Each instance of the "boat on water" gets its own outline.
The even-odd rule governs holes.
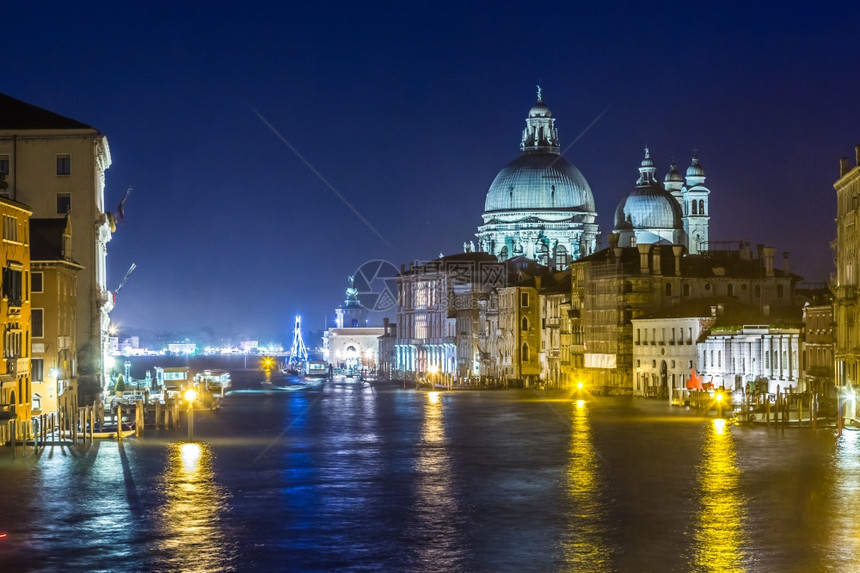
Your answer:
[[[309,378],[324,378],[328,376],[328,364],[324,361],[317,361],[309,360],[304,363],[304,370],[303,368],[304,377]]]
[[[221,402],[226,394],[231,389],[232,383],[229,371],[217,369],[199,371],[194,377],[194,383],[201,395],[201,400],[212,409],[216,409],[220,408]]]

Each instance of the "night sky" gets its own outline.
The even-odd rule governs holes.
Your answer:
[[[114,165],[107,172],[106,204],[113,209],[130,184],[134,189],[125,205],[126,218],[109,245],[109,289],[114,290],[132,262],[138,267],[119,294],[112,319],[122,328],[177,332],[290,343],[293,316],[303,314],[306,328],[320,330],[344,297],[347,277],[366,260],[383,259],[399,264],[459,252],[480,225],[486,191],[499,170],[518,155],[521,134],[539,82],[555,119],[566,158],[579,168],[594,191],[604,247],[616,206],[635,183],[644,146],[649,145],[661,179],[673,159],[684,173],[695,148],[709,177],[712,240],[764,243],[791,254],[792,270],[811,282],[824,282],[831,274],[837,164],[860,140],[857,10],[853,5],[753,3],[450,3],[206,3],[157,3],[132,9],[119,2],[51,5],[17,2],[3,7],[1,92],[94,126],[108,137]]]

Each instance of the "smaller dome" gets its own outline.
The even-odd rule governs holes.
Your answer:
[[[547,118],[552,117],[551,111],[549,109],[542,101],[537,101],[534,106],[530,110],[528,118]]]
[[[664,182],[668,183],[675,182],[679,182],[683,183],[685,181],[678,170],[677,164],[673,162],[670,166],[670,168],[665,177]]]
[[[688,168],[686,172],[686,177],[704,177],[705,173],[704,169],[700,166],[698,158],[694,156],[691,164]]]
[[[657,183],[645,186],[638,186],[619,204],[615,214],[615,230],[654,229],[664,229],[679,230],[683,229],[682,213],[679,205],[672,195],[665,190]]]

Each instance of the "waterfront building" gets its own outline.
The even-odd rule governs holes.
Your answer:
[[[72,229],[71,218],[67,216],[62,218],[41,219],[37,218],[30,219],[31,254],[31,307],[32,351],[31,366],[33,415],[58,413],[65,420],[75,420],[77,416],[78,402],[76,363],[77,276],[83,267],[72,259]]]
[[[779,391],[800,391],[800,353],[801,313],[798,307],[792,306],[751,308],[741,305],[721,306],[717,307],[715,320],[697,345],[697,364],[703,382],[712,384],[713,388],[725,388],[733,391],[742,390],[751,393],[775,393]]]
[[[2,195],[30,206],[36,218],[62,218],[70,216],[75,231],[72,240],[72,258],[85,269],[78,276],[77,319],[76,324],[79,362],[77,368],[79,383],[94,391],[102,387],[108,378],[104,359],[107,354],[109,314],[113,306],[112,296],[106,285],[106,255],[114,218],[105,207],[105,173],[111,164],[111,156],[106,137],[97,129],[81,122],[0,94],[0,169],[5,175]],[[122,217],[121,209],[117,216]]]
[[[520,381],[525,388],[538,383],[542,371],[540,354],[541,342],[541,302],[538,295],[542,277],[525,275],[521,273],[516,284],[497,289],[499,338],[497,346],[500,360],[497,370],[504,384],[511,380]]]
[[[485,253],[463,253],[440,258],[421,264],[410,264],[408,269],[401,267],[400,274],[397,278],[398,303],[397,308],[397,338],[395,342],[395,368],[399,378],[410,380],[423,380],[429,371],[459,381],[472,375],[473,365],[468,357],[462,357],[462,364],[457,353],[457,310],[455,306],[454,285],[458,286],[458,300],[464,303],[471,298],[470,293],[471,289],[480,289],[481,281],[480,276],[482,266],[489,264],[498,264],[495,256]],[[460,319],[466,324],[465,315],[473,311],[477,314],[477,308],[471,308],[470,302]]]
[[[395,356],[395,344],[397,333],[397,326],[394,322],[392,324],[387,317],[383,319],[383,333],[378,339],[378,355],[377,378],[381,380],[386,380],[390,381],[395,379],[395,375],[396,367],[394,358]]]
[[[32,406],[32,392],[30,370],[31,345],[30,240],[29,220],[32,212],[25,204],[0,196],[0,213],[3,223],[1,266],[2,272],[0,310],[3,332],[3,360],[0,366],[0,443],[5,443],[11,439],[13,433],[19,439],[32,435],[30,425]]]
[[[803,307],[803,331],[801,357],[804,382],[803,389],[830,396],[835,388],[834,369],[834,355],[836,336],[832,299],[829,293]]]
[[[697,367],[697,356],[696,345],[699,338],[713,323],[716,317],[717,305],[724,305],[726,299],[703,299],[678,304],[648,314],[641,318],[632,318],[633,344],[633,380],[632,391],[635,396],[667,398],[673,400],[677,395],[682,395]]]
[[[633,343],[632,320],[669,306],[693,299],[720,296],[732,297],[752,307],[793,305],[794,286],[799,278],[786,270],[774,269],[774,248],[759,246],[756,258],[747,243],[741,243],[737,249],[721,251],[712,250],[685,257],[683,245],[642,244],[625,248],[618,245],[618,235],[611,235],[609,248],[573,263],[571,307],[576,317],[572,326],[574,333],[581,331],[581,340],[573,336],[571,349],[572,361],[583,364],[577,374],[596,391],[627,393],[633,386]],[[581,352],[581,363],[573,355]]]
[[[832,284],[834,295],[833,307],[836,330],[836,345],[834,353],[836,385],[847,394],[852,393],[860,381],[860,287],[860,233],[857,228],[860,224],[860,144],[855,149],[855,166],[850,167],[847,158],[842,158],[840,162],[840,178],[833,184],[837,196],[836,237],[832,245],[835,252],[836,273]],[[853,400],[850,412],[845,414],[851,417],[855,417]]]
[[[379,338],[385,334],[385,327],[367,326],[367,310],[361,306],[352,276],[350,276],[344,305],[336,309],[335,325],[323,332],[323,358],[333,368],[353,372],[361,371],[375,372],[379,361]]]
[[[541,309],[541,349],[540,353],[541,379],[548,388],[567,388],[572,386],[570,362],[571,328],[571,271],[569,269],[552,274],[538,292]]]
[[[529,112],[520,145],[520,155],[501,170],[491,184],[486,196],[483,223],[477,228],[478,251],[495,255],[500,262],[513,257],[523,256],[546,266],[565,269],[571,261],[594,252],[597,244],[598,228],[595,221],[597,215],[591,188],[579,170],[561,155],[559,138],[553,115],[544,102],[539,87],[537,101]]]

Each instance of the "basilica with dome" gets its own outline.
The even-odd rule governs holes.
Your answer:
[[[537,102],[530,110],[522,137],[520,156],[503,168],[495,178],[487,193],[482,225],[478,229],[478,250],[495,255],[501,260],[523,255],[543,265],[564,269],[571,261],[590,254],[596,250],[598,233],[594,197],[586,180],[579,170],[560,154],[558,133],[552,113],[544,103],[539,89]]]
[[[639,167],[639,175],[634,188],[621,202],[616,209],[614,221],[614,231],[618,236],[618,247],[631,247],[640,244],[668,244],[686,246],[688,254],[696,254],[707,249],[709,237],[709,190],[704,186],[705,174],[695,155],[684,179],[680,174],[676,164],[672,163],[663,183],[659,182],[654,163],[650,156],[650,151],[646,146],[645,155]]]
[[[487,192],[482,224],[477,228],[478,251],[494,255],[501,261],[521,256],[558,270],[566,269],[572,261],[588,256],[597,250],[599,233],[594,197],[591,188],[582,173],[561,155],[555,119],[546,105],[539,87],[537,101],[529,112],[520,147],[520,155],[498,173]],[[650,152],[646,147],[634,188],[622,199],[615,212],[613,232],[618,235],[618,246],[625,247],[640,244],[668,244],[684,246],[689,254],[696,254],[708,248],[709,234],[709,190],[704,186],[705,174],[696,156],[683,178],[673,162],[663,182],[659,181]]]

